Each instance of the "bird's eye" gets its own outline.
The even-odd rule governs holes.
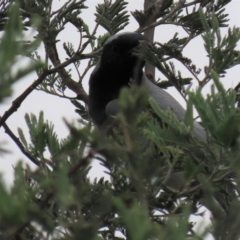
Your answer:
[[[113,51],[117,53],[120,52],[120,47],[116,45],[113,45],[112,48]]]

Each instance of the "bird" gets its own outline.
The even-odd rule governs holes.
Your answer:
[[[171,109],[181,121],[184,119],[185,111],[178,101],[167,92],[159,87],[151,81],[148,78],[143,71],[145,61],[132,53],[142,40],[148,43],[148,41],[142,34],[135,32],[125,32],[114,35],[107,40],[103,47],[102,54],[91,75],[89,83],[89,102],[88,107],[90,116],[95,125],[100,129],[106,128],[109,123],[112,116],[116,116],[120,110],[118,102],[118,99],[120,91],[123,87],[129,87],[131,79],[134,79],[137,84],[145,86],[149,96],[153,98],[160,108],[164,110]],[[194,121],[193,135],[200,140],[207,143],[207,138],[205,130],[197,121]]]
[[[166,91],[160,88],[147,77],[143,70],[145,63],[144,59],[141,58],[135,54],[133,54],[134,50],[143,41],[150,44],[146,38],[141,34],[137,32],[123,32],[111,36],[104,44],[101,55],[90,77],[89,84],[89,100],[88,107],[90,117],[95,125],[102,131],[109,126],[112,120],[112,116],[116,116],[120,111],[119,103],[118,101],[120,92],[123,87],[129,87],[132,79],[140,86],[145,86],[149,97],[153,98],[161,110],[171,109],[180,121],[183,121],[185,113],[186,112],[179,102]],[[166,183],[169,187],[175,190],[180,190],[184,184],[185,180],[182,172],[175,172],[170,175]],[[194,120],[193,136],[207,145],[207,135],[203,126],[198,122]],[[224,196],[217,197],[218,192],[215,197],[222,207],[225,203]],[[213,215],[219,215],[218,209]],[[225,211],[222,208],[221,213]]]

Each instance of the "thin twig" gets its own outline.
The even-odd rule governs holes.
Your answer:
[[[26,149],[21,142],[16,136],[10,129],[6,123],[3,123],[3,128],[5,129],[6,135],[7,133],[10,137],[16,144],[24,155],[33,163],[38,166],[40,166],[40,165],[39,161],[32,156]]]
[[[41,91],[45,91],[44,92],[49,94],[55,96],[66,99],[71,100],[75,100],[79,98],[76,97],[69,97],[65,95],[61,95],[56,92],[54,88],[54,92],[47,89],[37,89],[37,90]]]
[[[155,27],[162,24],[165,24],[168,18],[172,17],[174,14],[182,8],[185,8],[196,4],[201,2],[201,0],[196,0],[192,2],[186,3],[185,4],[186,0],[179,0],[179,1],[176,7],[171,10],[171,12],[170,12],[166,15],[162,19],[147,26],[143,28],[140,28],[136,31],[139,32],[143,32],[147,30]]]
[[[81,48],[82,44],[82,40],[83,38],[81,28],[80,29],[78,28],[80,35],[80,39],[77,51],[75,52],[79,52]],[[74,64],[74,66],[78,75],[79,80],[78,83],[82,83],[81,73],[80,75],[80,73],[77,65],[75,61]]]
[[[170,18],[171,17],[184,6],[186,0],[179,0],[179,1],[176,7],[171,10],[171,12],[170,12],[164,17],[160,20],[149,25],[141,29],[141,28],[136,31],[140,32],[145,32],[145,31],[155,27],[162,24],[166,22],[166,20]]]
[[[81,79],[83,79],[89,70],[93,65],[91,63],[91,58],[88,62],[87,66],[81,76]]]
[[[86,165],[89,159],[93,158],[96,153],[97,152],[93,149],[91,149],[87,155],[81,159],[70,169],[69,170],[67,176],[69,177],[75,173],[82,167]]]
[[[68,1],[57,10],[52,12],[50,16],[51,17],[52,17],[56,14],[58,13],[70,3],[73,1],[71,0]]]
[[[184,67],[191,73],[198,82],[200,85],[200,81],[201,81],[198,77],[192,70],[191,68],[182,61],[180,59],[176,59],[181,62]]]

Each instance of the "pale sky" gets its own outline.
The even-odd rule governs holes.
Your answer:
[[[62,119],[64,118],[71,122],[76,122],[78,116],[74,111],[74,107],[68,100],[55,97],[40,91],[34,90],[27,98],[22,105],[6,122],[17,136],[17,128],[20,127],[24,130],[27,130],[24,118],[25,113],[33,113],[38,115],[41,110],[44,110],[45,119],[53,122],[57,133],[60,138],[66,136],[68,131]],[[8,149],[12,153],[8,154],[0,155],[0,170],[7,184],[11,183],[13,180],[13,167],[19,159],[26,161],[25,157],[13,142],[4,132],[3,127],[0,130],[0,142],[5,142],[4,147]],[[197,67],[203,67],[207,60],[205,51],[202,42],[201,37],[198,37],[189,44],[184,51],[184,54],[193,60]],[[14,84],[14,92],[13,96],[6,99],[0,106],[0,116],[11,106],[11,102],[25,90],[36,78],[36,74],[33,73]],[[62,48],[62,43],[68,41],[74,44],[75,48],[78,48],[79,38],[79,34],[75,28],[69,25],[67,27],[58,37],[60,41],[57,45],[58,51],[62,62],[66,57],[65,51]],[[184,33],[180,27],[175,27],[168,25],[164,26],[158,27],[155,33],[155,40],[163,43],[171,39],[175,32],[179,32],[179,37],[184,36]],[[91,33],[95,25],[94,9],[97,4],[103,2],[103,0],[89,0],[84,3],[90,8],[86,9],[83,9],[82,18],[89,26]],[[229,23],[231,27],[235,25],[240,27],[239,14],[240,4],[240,0],[233,0],[226,8],[230,20]],[[228,71],[224,80],[224,84],[227,89],[235,86],[240,80],[240,66],[237,66]],[[141,10],[143,9],[143,0],[130,0],[127,9],[131,11],[136,9]],[[133,31],[137,29],[138,25],[136,21],[131,16],[130,20],[130,24],[126,27],[124,31]],[[184,105],[184,101],[175,90],[168,90],[180,103]],[[67,1],[53,0],[53,10],[58,8]],[[189,76],[189,72],[178,64],[175,66],[182,72],[182,76]],[[98,165],[93,168],[92,172],[93,176],[99,176],[99,167]],[[84,78],[84,87],[88,90],[88,83],[89,75],[92,70],[90,70],[88,75]],[[97,33],[99,35],[105,33],[104,29],[100,27]],[[84,67],[86,61],[82,61],[80,68],[80,72]],[[73,74],[73,79],[77,79],[77,73]],[[27,160],[27,162],[30,166],[34,166],[31,162]],[[228,29],[223,29],[222,32],[226,33]],[[69,90],[68,93],[72,96],[75,96]],[[38,51],[43,53],[43,47]],[[205,92],[208,92],[209,88],[207,86]],[[157,76],[161,76],[160,75],[157,71]],[[240,49],[240,45],[238,45],[238,49]]]

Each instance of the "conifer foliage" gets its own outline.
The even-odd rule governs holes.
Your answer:
[[[0,179],[0,240],[34,240],[63,239],[68,240],[127,239],[131,240],[162,239],[205,239],[210,234],[216,239],[232,240],[240,238],[240,203],[238,199],[240,179],[240,129],[239,86],[228,90],[224,89],[224,81],[233,81],[225,76],[227,71],[240,63],[240,52],[237,47],[240,37],[240,29],[236,27],[229,28],[228,23],[229,19],[225,9],[230,0],[158,1],[148,9],[131,12],[127,10],[128,2],[123,0],[102,0],[96,5],[95,14],[96,25],[93,29],[81,15],[88,8],[88,1],[80,0],[72,0],[64,1],[59,9],[52,11],[52,0],[6,0],[0,2],[0,30],[2,31],[0,45],[0,103],[3,104],[6,98],[12,94],[13,84],[31,72],[36,72],[36,78],[30,86],[14,100],[12,106],[4,112],[0,119],[0,125],[26,158],[37,166],[34,170],[20,162],[14,167],[15,173],[13,186],[8,190],[4,181]],[[109,135],[101,133],[92,125],[87,112],[88,95],[83,86],[86,75],[98,60],[103,45],[109,37],[123,30],[129,23],[131,14],[139,25],[138,29],[131,29],[142,33],[150,29],[169,24],[180,27],[186,31],[185,38],[179,38],[177,31],[168,42],[155,41],[151,48],[142,44],[135,54],[140,55],[161,73],[162,78],[154,80],[159,87],[166,88],[176,88],[186,101],[187,108],[184,120],[180,122],[171,110],[162,111],[153,100],[148,98],[144,88],[132,87],[121,91],[120,98],[121,112],[118,117],[118,126],[114,127]],[[37,116],[28,111],[25,116],[28,132],[23,131],[20,125],[17,132],[13,132],[7,120],[21,105],[30,94],[34,94],[34,90],[43,91],[71,102],[76,108],[76,118],[81,123],[80,127],[65,121],[70,135],[60,140],[53,124],[44,117],[44,108]],[[201,38],[208,60],[203,69],[199,69],[198,64],[183,54],[183,50],[197,37]],[[79,45],[75,47],[70,38],[62,47],[56,46],[60,35],[70,23],[80,35]],[[191,216],[204,217],[203,205],[212,212],[212,223],[201,231],[194,227],[195,223],[189,220]],[[203,142],[192,136],[194,108],[207,134],[207,141]],[[89,179],[89,173],[92,163],[97,161],[104,167],[107,178]],[[178,176],[179,186],[177,190],[167,183],[170,176]],[[24,35],[33,30],[36,34],[34,39],[25,41]],[[212,91],[206,96],[201,92],[210,81]],[[16,67],[25,57],[31,60],[21,69]],[[0,153],[6,157],[10,156],[1,141]],[[183,75],[176,61],[189,71],[189,75]],[[66,51],[67,59],[60,59],[58,51]],[[75,95],[74,99],[65,94],[66,90],[71,90]],[[44,59],[38,50],[44,44],[45,54]],[[101,25],[105,30],[105,34],[99,36],[98,30]],[[70,68],[78,73],[78,80],[72,76]],[[196,90],[191,89],[192,82],[199,84]],[[221,28],[228,28],[228,33],[223,36]],[[88,61],[85,69],[81,65],[81,60]]]

